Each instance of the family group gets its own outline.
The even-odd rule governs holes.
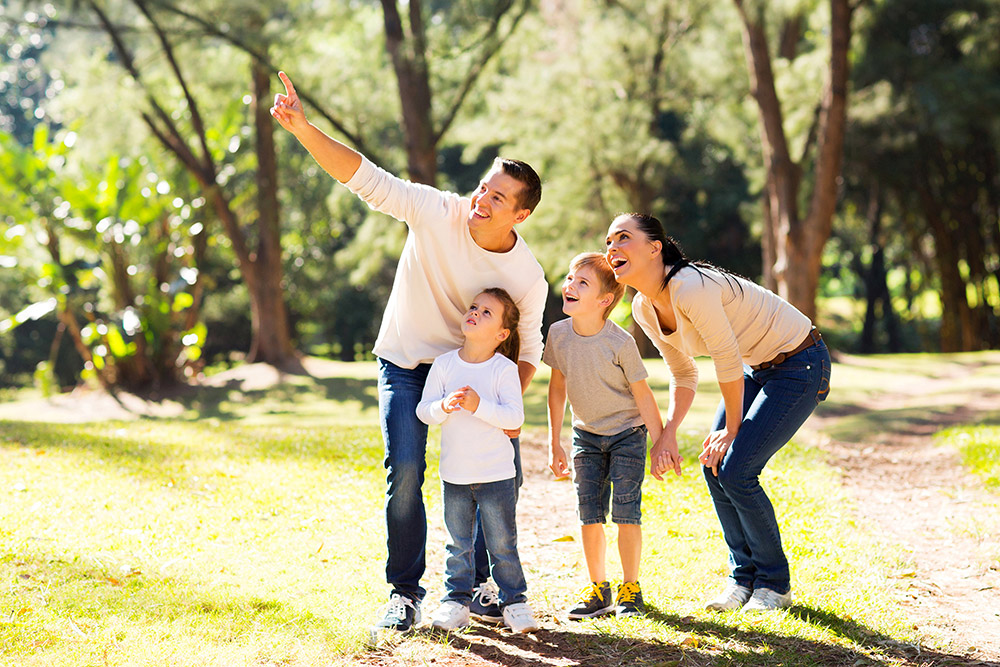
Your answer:
[[[539,177],[526,162],[498,158],[470,197],[399,179],[309,123],[289,77],[279,72],[287,92],[276,96],[271,116],[292,133],[326,171],[373,208],[408,224],[408,233],[374,350],[379,365],[378,394],[386,467],[387,582],[393,588],[375,628],[406,631],[421,622],[427,522],[422,495],[428,425],[441,424],[440,474],[448,539],[444,598],[430,620],[433,627],[451,631],[467,626],[472,618],[506,625],[516,633],[538,630],[517,548],[516,506],[522,479],[519,436],[524,417],[522,396],[542,360],[551,368],[548,396],[550,467],[557,477],[571,474],[561,436],[567,400],[572,413],[572,465],[588,580],[570,619],[644,613],[639,577],[641,549],[641,490],[648,456],[651,475],[682,474],[677,432],[693,401],[698,382],[697,356],[710,356],[723,397],[699,458],[729,552],[731,576],[708,610],[777,610],[792,604],[790,573],[773,508],[758,479],[765,464],[789,440],[829,391],[830,357],[823,339],[807,317],[767,288],[718,267],[688,259],[656,218],[642,213],[623,213],[610,222],[603,253],[585,252],[574,258],[561,285],[564,319],[549,326],[543,352],[542,317],[549,288],[542,269],[515,228],[529,217],[542,197]],[[660,352],[670,373],[669,400],[661,415],[633,336],[607,318],[628,287],[635,289],[631,316]],[[606,572],[604,527],[609,511],[617,529],[623,582],[613,591]]]

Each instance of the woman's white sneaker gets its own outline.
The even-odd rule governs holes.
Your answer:
[[[743,608],[752,597],[752,591],[748,588],[731,581],[726,589],[716,598],[706,604],[706,610],[717,611],[730,611]]]
[[[742,610],[746,612],[779,610],[792,606],[792,595],[790,590],[783,594],[769,588],[765,588],[761,587],[754,590],[752,595],[748,602],[743,606]]]
[[[514,603],[503,608],[503,616],[505,624],[515,633],[525,633],[535,631],[539,629],[538,623],[534,620],[533,611],[529,604],[525,603]]]
[[[462,629],[470,624],[470,612],[468,607],[458,602],[452,601],[446,601],[432,614],[431,626],[440,630],[451,631]]]

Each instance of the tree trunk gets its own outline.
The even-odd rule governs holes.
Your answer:
[[[383,8],[386,41],[397,79],[401,105],[410,180],[430,185],[436,185],[437,165],[437,143],[432,116],[432,96],[430,87],[421,4],[420,0],[409,0],[409,37],[405,35],[396,0],[381,0]]]
[[[791,159],[783,123],[783,112],[776,90],[763,12],[765,5],[755,5],[758,11],[751,16],[742,0],[734,0],[743,22],[743,38],[750,82],[750,90],[758,105],[763,156],[767,179],[765,212],[768,216],[764,238],[765,282],[773,282],[779,294],[813,320],[817,314],[815,302],[820,274],[822,250],[829,237],[835,210],[846,120],[849,46],[851,31],[851,10],[847,0],[831,0],[831,50],[828,78],[819,114],[813,190],[807,214],[803,218],[798,210],[802,168]],[[773,234],[773,248],[769,243],[768,234]]]
[[[254,96],[253,108],[255,127],[257,164],[256,177],[258,213],[258,245],[256,254],[245,271],[251,299],[252,343],[248,356],[250,362],[261,361],[279,366],[294,356],[295,352],[291,339],[288,315],[283,294],[283,272],[281,252],[279,205],[277,198],[277,163],[273,136],[274,124],[269,112],[271,71],[260,60],[253,60],[251,64]]]

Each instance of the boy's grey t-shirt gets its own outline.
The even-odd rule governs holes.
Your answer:
[[[550,326],[543,354],[543,361],[549,366],[562,372],[566,379],[567,393],[573,416],[573,427],[598,435],[613,435],[644,423],[630,389],[630,383],[645,379],[647,375],[634,339],[628,332],[609,320],[598,334],[583,337],[573,330],[571,317],[554,323]]]

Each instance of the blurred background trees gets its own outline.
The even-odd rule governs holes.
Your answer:
[[[354,360],[369,355],[405,235],[405,226],[372,211],[329,178],[267,114],[281,68],[291,75],[313,121],[398,175],[461,192],[471,190],[497,153],[528,160],[544,177],[544,200],[522,231],[555,287],[548,319],[558,317],[557,287],[569,259],[579,251],[601,248],[608,223],[621,210],[652,211],[693,257],[704,258],[766,283],[815,316],[837,349],[859,352],[978,349],[1000,345],[1000,140],[1000,0],[734,0],[731,4],[698,0],[438,0],[322,2],[123,0],[12,2],[0,6],[0,383],[70,386],[86,375],[110,386],[154,389],[236,358],[288,364],[301,352]]]

